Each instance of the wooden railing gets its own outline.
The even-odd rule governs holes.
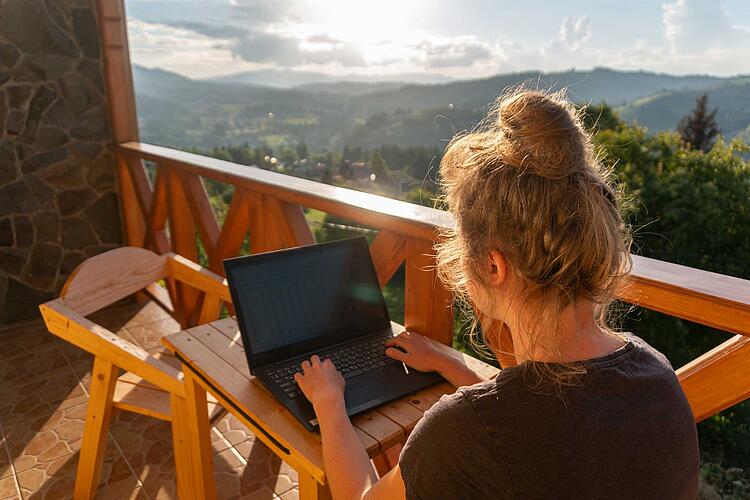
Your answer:
[[[142,143],[128,142],[116,146],[123,217],[128,244],[152,249],[160,253],[172,251],[196,261],[198,254],[196,233],[207,254],[210,270],[222,274],[222,259],[237,255],[249,232],[251,253],[313,243],[314,239],[301,207],[314,208],[377,229],[378,233],[370,248],[380,283],[384,286],[403,263],[405,267],[405,326],[445,343],[450,343],[453,335],[453,315],[450,305],[451,296],[438,282],[434,268],[433,246],[440,229],[450,227],[454,221],[449,213],[375,195],[323,184],[261,169]],[[735,334],[731,339],[679,369],[678,374],[698,421],[750,397],[750,281],[740,279],[642,257],[634,256],[633,284],[621,292],[621,298],[628,302]],[[223,305],[177,283],[168,283],[169,299],[159,287],[151,287],[153,297],[168,306],[184,326],[193,325],[216,317]],[[218,222],[205,189],[202,177],[234,185],[235,191],[222,227]],[[155,180],[150,182],[142,160],[149,160],[157,165]]]

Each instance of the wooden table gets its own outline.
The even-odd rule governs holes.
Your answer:
[[[329,498],[322,456],[320,434],[307,431],[249,371],[237,324],[233,318],[227,318],[164,337],[161,342],[181,360],[185,380],[188,405],[187,414],[176,416],[174,425],[178,425],[191,453],[190,460],[182,461],[191,465],[191,470],[176,471],[190,476],[195,498],[216,498],[216,490],[214,480],[206,401],[206,391],[211,394],[278,456],[298,472],[300,499]],[[424,413],[444,394],[453,392],[455,388],[449,384],[441,383],[352,418],[357,435],[371,458],[377,457],[389,448],[404,441]],[[462,354],[467,364],[489,376],[494,375],[498,369]]]

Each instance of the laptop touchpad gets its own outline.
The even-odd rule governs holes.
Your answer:
[[[388,390],[387,386],[376,378],[369,376],[361,376],[353,379],[347,382],[345,390],[345,399],[347,408],[353,408],[369,401],[374,400],[385,394]]]

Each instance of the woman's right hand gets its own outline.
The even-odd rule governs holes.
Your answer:
[[[419,371],[426,372],[441,371],[449,360],[450,356],[444,349],[442,345],[431,339],[414,332],[404,331],[384,343],[387,347],[386,351],[386,355],[396,360],[404,363],[409,367]]]
[[[467,364],[462,354],[429,338],[414,332],[404,331],[386,342],[386,355],[416,370],[424,372],[437,372],[456,387],[467,386],[483,381],[485,378],[471,369]]]

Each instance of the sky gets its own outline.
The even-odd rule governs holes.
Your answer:
[[[676,74],[709,74],[725,76],[750,73],[750,0],[616,0],[512,0],[126,0],[131,59],[134,64],[161,68],[194,78],[207,78],[251,70],[272,69],[320,72],[336,76],[367,75],[381,80],[400,75],[420,75],[428,79],[467,79],[528,70],[557,71],[606,67],[623,70],[643,70]]]

